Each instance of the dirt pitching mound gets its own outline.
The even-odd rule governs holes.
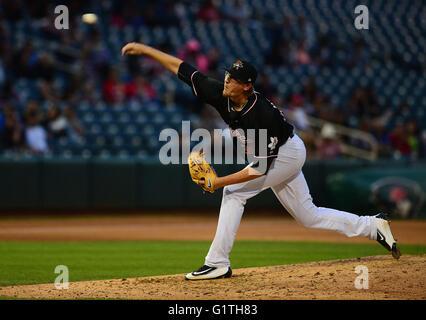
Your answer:
[[[58,290],[51,284],[0,287],[0,296],[5,297],[53,299],[80,299],[85,298],[112,299],[197,300],[205,299],[220,300],[232,299],[239,300],[334,299],[426,299],[426,255],[415,256],[403,255],[398,261],[389,256],[378,256],[280,266],[253,268],[235,269],[231,278],[208,281],[186,281],[183,274],[139,278],[73,282],[69,283],[69,289]],[[355,280],[360,274],[355,273],[355,267],[362,265],[368,268],[368,289],[356,289]]]

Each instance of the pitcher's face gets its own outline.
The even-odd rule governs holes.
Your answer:
[[[223,94],[224,97],[228,97],[230,98],[242,95],[243,93],[249,89],[251,85],[249,84],[244,83],[236,79],[231,77],[231,76],[227,71],[225,74]]]

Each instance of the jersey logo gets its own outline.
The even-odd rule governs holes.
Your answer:
[[[278,142],[278,138],[276,137],[270,137],[270,139],[271,143],[269,144],[268,145],[269,150],[270,148],[270,153],[272,153],[276,146]]]

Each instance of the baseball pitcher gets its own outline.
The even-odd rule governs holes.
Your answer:
[[[247,158],[252,160],[249,165],[240,171],[220,178],[199,152],[191,153],[188,159],[189,168],[193,181],[205,190],[213,193],[216,189],[224,188],[216,234],[202,267],[184,276],[188,280],[213,279],[231,277],[232,271],[229,256],[243,214],[246,201],[270,187],[282,205],[297,222],[305,227],[336,231],[349,237],[362,236],[376,240],[390,252],[395,259],[400,258],[400,251],[392,234],[387,216],[383,213],[373,216],[359,216],[351,213],[316,206],[313,202],[302,170],[306,157],[305,143],[294,133],[293,127],[286,119],[281,111],[262,94],[254,90],[257,72],[253,65],[243,60],[237,60],[226,70],[223,82],[207,77],[189,64],[175,57],[143,44],[133,42],[125,45],[122,49],[122,55],[145,55],[150,56],[188,85],[198,98],[214,107],[244,147]],[[247,132],[254,129],[256,133],[253,139],[247,139]],[[261,145],[267,145],[266,151],[262,152]],[[266,134],[258,134],[263,130]]]

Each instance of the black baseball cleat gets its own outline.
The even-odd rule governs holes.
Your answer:
[[[232,273],[232,269],[229,267],[218,267],[218,268],[205,265],[204,265],[192,273],[188,273],[185,277],[186,280],[206,280],[210,279],[227,278],[231,277]]]
[[[401,255],[400,251],[390,229],[390,221],[385,213],[380,213],[375,216],[377,225],[377,241],[389,251],[390,251],[395,259],[399,259]]]

